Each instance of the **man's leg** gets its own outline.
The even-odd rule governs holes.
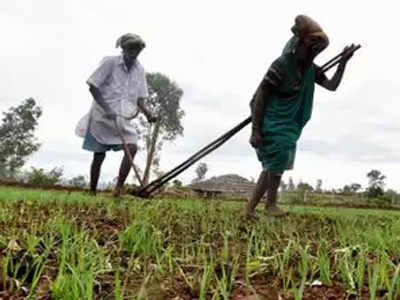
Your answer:
[[[127,154],[125,153],[122,161],[120,166],[118,179],[117,184],[113,192],[114,197],[119,197],[121,193],[122,188],[129,173],[131,168],[131,163],[129,158]],[[137,146],[134,144],[128,144],[128,147],[133,160],[135,156],[137,151]]]
[[[100,174],[101,166],[104,160],[106,155],[105,152],[95,152],[93,156],[93,160],[91,165],[90,176],[90,189],[93,194],[97,193],[96,192],[98,182]]]
[[[267,171],[263,170],[260,175],[257,182],[256,187],[255,187],[252,195],[247,205],[246,206],[246,216],[249,218],[254,218],[255,216],[255,209],[261,199],[269,187],[269,179],[268,175],[269,173]]]
[[[277,173],[270,173],[269,171],[268,176],[268,181],[269,183],[267,200],[266,207],[267,214],[271,215],[272,216],[283,216],[288,214],[288,212],[281,210],[277,205],[277,199],[278,191],[282,175],[283,174]]]

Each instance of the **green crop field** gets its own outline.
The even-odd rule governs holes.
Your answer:
[[[258,208],[259,221],[250,223],[243,218],[243,203],[209,199],[183,199],[164,198],[149,200],[127,197],[117,201],[106,195],[94,197],[77,192],[48,191],[7,187],[0,187],[0,299],[27,299],[341,299],[398,299],[400,292],[399,280],[400,264],[400,211],[357,209],[335,207],[285,206],[292,213],[286,218],[271,218],[263,215],[262,207]]]

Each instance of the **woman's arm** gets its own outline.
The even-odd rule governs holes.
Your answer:
[[[316,80],[316,83],[325,88],[331,91],[336,91],[340,84],[348,61],[352,57],[353,53],[349,53],[351,54],[344,54],[337,68],[335,73],[332,77],[331,79],[328,79],[325,74],[321,73],[317,73],[321,71],[319,71],[319,67],[317,67],[317,72],[315,82]],[[353,44],[350,46],[345,46],[344,51],[350,50],[356,46]]]

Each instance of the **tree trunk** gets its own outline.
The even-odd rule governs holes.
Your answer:
[[[158,139],[160,126],[160,122],[156,122],[153,132],[151,136],[150,145],[147,152],[146,164],[144,172],[142,181],[144,186],[145,186],[149,183],[151,166],[152,166],[153,158],[155,153],[156,145]]]

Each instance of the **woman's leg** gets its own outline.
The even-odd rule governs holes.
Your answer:
[[[267,198],[266,209],[268,215],[275,216],[283,216],[288,214],[288,212],[282,210],[277,206],[278,190],[279,188],[282,175],[281,173],[270,173],[269,171],[268,175],[268,179],[269,185]]]
[[[253,193],[246,207],[246,216],[250,218],[255,217],[255,209],[261,199],[269,187],[269,178],[267,170],[263,170],[259,176],[256,186],[254,189]]]

